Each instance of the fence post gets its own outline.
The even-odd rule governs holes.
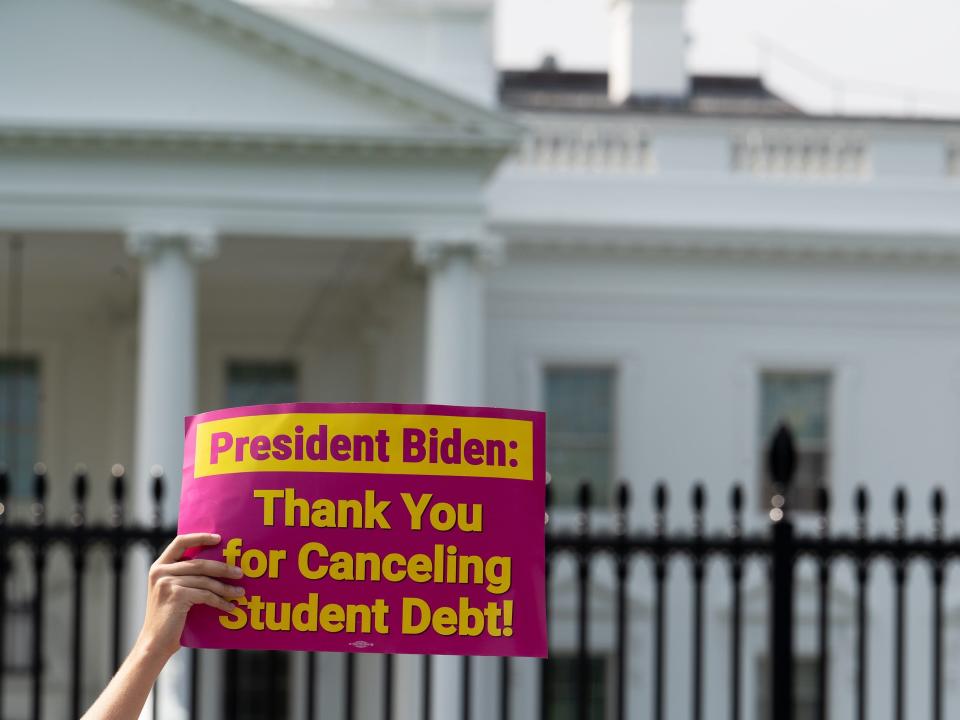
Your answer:
[[[9,574],[7,551],[6,526],[8,517],[6,505],[8,497],[9,483],[9,475],[5,468],[0,467],[0,717],[4,717],[4,677],[6,666],[5,652],[6,644],[6,600],[7,578]]]
[[[774,488],[770,513],[773,533],[770,624],[771,638],[770,654],[771,658],[771,717],[780,720],[794,720],[793,678],[794,559],[795,555],[793,524],[787,513],[786,492],[796,469],[797,458],[792,433],[786,424],[781,423],[772,437],[767,454],[767,466]]]

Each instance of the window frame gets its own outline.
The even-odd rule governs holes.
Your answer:
[[[819,658],[816,654],[795,652],[793,657],[794,669],[794,714],[799,715],[798,710],[803,706],[809,710],[815,710],[817,703],[816,686],[805,686],[800,682],[811,674],[815,676],[819,666]],[[771,691],[769,679],[771,661],[768,653],[762,652],[754,657],[754,671],[756,679],[754,700],[756,708],[756,717],[762,720],[770,720]],[[807,676],[799,671],[801,664],[807,664]],[[805,688],[803,693],[798,691]]]
[[[546,412],[547,408],[546,377],[549,371],[554,369],[569,370],[605,370],[611,373],[609,452],[610,477],[606,478],[608,498],[606,502],[598,502],[595,496],[592,503],[594,508],[611,509],[615,500],[615,486],[622,474],[620,465],[621,397],[623,382],[623,370],[620,363],[614,360],[597,358],[580,360],[572,359],[555,360],[541,359],[537,367],[537,407]],[[577,503],[561,504],[554,502],[553,508],[564,511],[577,510]],[[547,423],[549,433],[549,417]]]
[[[274,363],[289,362],[295,366],[297,373],[296,391],[298,397],[302,397],[305,389],[310,386],[308,369],[317,363],[317,358],[303,348],[289,350],[279,349],[282,341],[253,343],[232,338],[222,338],[214,337],[206,339],[205,344],[201,349],[198,367],[198,412],[226,408],[229,381],[229,365],[234,362],[255,363]]]
[[[835,486],[835,469],[838,385],[840,380],[840,372],[836,366],[826,363],[795,364],[779,363],[760,363],[754,368],[753,431],[754,456],[756,464],[755,483],[758,493],[758,507],[763,512],[769,511],[768,483],[766,463],[766,454],[769,438],[763,435],[764,378],[770,375],[824,375],[827,381],[826,416],[826,436],[824,442],[824,470],[820,486],[830,489]],[[791,505],[787,508],[794,514],[814,514],[818,511],[815,506],[801,506]]]
[[[249,357],[242,354],[227,354],[222,357],[222,382],[221,399],[223,406],[227,406],[231,380],[230,374],[233,366],[238,365],[245,365],[249,366],[256,365],[269,365],[278,366],[287,364],[292,367],[294,376],[293,380],[294,398],[293,402],[299,402],[302,396],[303,380],[302,364],[298,358],[290,356],[265,356]]]
[[[615,690],[615,658],[610,652],[590,650],[587,657],[592,661],[602,661],[602,676],[599,685],[603,692],[602,720],[608,720],[613,717],[615,710],[615,704],[613,695]],[[578,650],[574,648],[567,650],[551,653],[549,660],[555,663],[559,659],[570,662],[575,665],[578,661]]]
[[[48,399],[47,375],[49,374],[47,358],[44,353],[28,348],[15,354],[6,352],[0,353],[0,363],[14,360],[34,364],[36,368],[37,401],[36,414],[36,456],[30,462],[31,468],[45,459],[45,449],[48,445],[46,435],[48,430],[47,425],[47,415],[45,410]],[[33,496],[32,483],[28,483],[25,492],[18,492],[15,484],[11,482],[8,492],[8,500],[13,506],[19,503],[29,502]]]
[[[220,399],[221,407],[227,407],[230,388],[232,367],[239,365],[290,365],[293,370],[294,402],[299,401],[302,396],[304,362],[295,355],[272,355],[250,354],[242,352],[225,352],[219,355]],[[278,663],[277,671],[278,697],[283,696],[288,713],[291,708],[295,690],[301,682],[298,665],[291,655],[283,653],[274,660]],[[250,651],[235,656],[233,670],[237,673],[237,677],[233,679],[238,695],[242,695],[241,681],[250,671],[255,671],[258,663],[268,657],[270,651]],[[231,701],[227,694],[231,686],[231,681],[223,675],[222,698],[224,708],[228,707]],[[231,668],[225,663],[221,670],[222,673],[230,672]],[[238,715],[244,715],[242,709]]]

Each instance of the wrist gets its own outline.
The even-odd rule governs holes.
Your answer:
[[[156,639],[142,633],[137,639],[131,652],[131,657],[140,664],[150,666],[156,666],[157,672],[161,669],[179,648],[179,646],[171,647],[168,644],[159,642]]]

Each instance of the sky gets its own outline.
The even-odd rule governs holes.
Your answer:
[[[687,0],[688,65],[698,73],[762,74],[770,87],[811,111],[908,115],[960,115],[960,0]],[[501,67],[535,67],[547,53],[554,53],[563,69],[601,69],[606,66],[610,0],[496,0],[496,58]]]

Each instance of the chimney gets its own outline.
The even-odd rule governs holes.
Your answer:
[[[688,95],[689,79],[686,66],[686,40],[684,24],[684,0],[612,0],[612,31],[608,86],[608,94],[611,101],[619,104],[634,98],[653,98],[671,101],[681,100]]]

